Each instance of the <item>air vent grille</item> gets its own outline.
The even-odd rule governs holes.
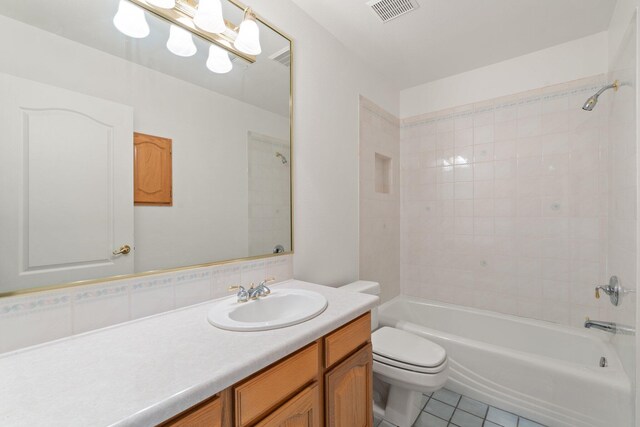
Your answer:
[[[271,59],[287,67],[290,67],[291,59],[291,54],[290,49],[289,47],[285,47],[285,48],[277,52],[270,56],[268,57]]]
[[[382,22],[387,22],[414,10],[419,7],[418,3],[414,0],[369,0],[366,4],[372,8],[376,15],[380,18]]]

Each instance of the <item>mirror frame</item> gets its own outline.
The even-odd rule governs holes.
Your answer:
[[[264,19],[252,9],[258,21],[270,29],[289,41],[291,61],[289,69],[290,90],[289,97],[289,117],[290,165],[290,205],[291,251],[277,254],[270,254],[216,261],[166,269],[153,270],[144,272],[112,276],[96,279],[90,279],[59,284],[49,285],[14,291],[0,292],[0,298],[5,298],[15,296],[56,290],[73,287],[84,286],[108,282],[148,276],[164,274],[186,270],[263,259],[293,255],[295,251],[294,216],[294,184],[293,180],[294,162],[294,108],[293,93],[294,71],[294,43],[292,38],[274,25]],[[237,0],[225,0],[244,11],[248,6]]]

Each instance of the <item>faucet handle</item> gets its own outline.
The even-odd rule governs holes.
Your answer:
[[[601,286],[596,286],[595,289],[595,297],[596,299],[600,299],[600,290]]]
[[[249,299],[249,294],[245,288],[241,285],[231,285],[233,286],[229,286],[228,291],[233,291],[237,290],[237,301],[240,302],[247,302]]]

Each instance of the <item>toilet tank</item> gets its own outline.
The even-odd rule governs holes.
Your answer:
[[[364,281],[360,280],[346,285],[341,286],[340,289],[348,291],[373,295],[379,297],[381,290],[379,282],[368,281]],[[371,311],[371,330],[373,331],[378,328],[378,310],[375,306]]]

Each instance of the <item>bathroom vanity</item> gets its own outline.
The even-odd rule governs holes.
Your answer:
[[[0,359],[0,401],[0,424],[15,426],[157,425],[174,426],[270,426],[291,423],[304,426],[339,425],[372,425],[372,360],[370,338],[370,311],[377,303],[377,297],[292,280],[275,286],[274,289],[301,289],[321,293],[328,301],[327,309],[315,318],[286,328],[254,332],[235,332],[216,328],[207,322],[207,313],[216,302],[208,302],[2,355]]]
[[[370,338],[371,313],[366,313],[271,366],[223,391],[212,398],[191,408],[167,422],[162,426],[191,426],[195,425],[218,426],[278,426],[285,425],[308,426],[369,426],[372,422],[372,350]]]

